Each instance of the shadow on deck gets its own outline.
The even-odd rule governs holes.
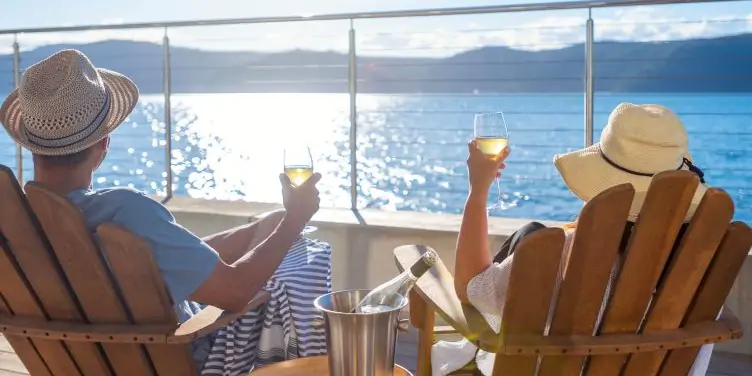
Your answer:
[[[730,353],[718,352],[714,352],[707,376],[737,376],[752,375],[752,356],[739,355]],[[15,354],[10,346],[2,335],[0,335],[0,376],[13,376],[28,375],[27,371]],[[409,333],[401,333],[397,351],[397,363],[415,372],[417,352],[417,337],[414,332]]]

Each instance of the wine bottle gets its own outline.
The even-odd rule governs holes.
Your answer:
[[[406,297],[408,292],[414,286],[418,279],[430,269],[435,264],[438,259],[437,255],[433,250],[428,250],[408,269],[391,280],[380,285],[369,292],[359,303],[353,310],[353,312],[360,313],[376,313],[390,310],[400,305]]]

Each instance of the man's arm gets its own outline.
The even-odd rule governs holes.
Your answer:
[[[286,253],[305,225],[304,221],[292,216],[286,215],[269,237],[252,250],[243,254],[238,260],[230,264],[225,263],[217,252],[201,239],[177,223],[171,213],[163,206],[150,198],[132,193],[123,193],[121,199],[127,203],[114,221],[143,239],[149,244],[165,283],[175,303],[190,299],[195,301],[227,310],[236,311],[243,309],[252,298],[261,290],[283,259]]]
[[[285,255],[304,227],[319,208],[319,193],[315,185],[321,178],[320,174],[316,173],[299,187],[294,187],[283,173],[279,176],[283,189],[283,202],[286,210],[284,216],[270,236],[252,250],[248,252],[229,265],[221,260],[217,261],[213,271],[203,283],[195,289],[190,296],[191,300],[228,310],[235,311],[242,310],[253,297],[262,289],[284,259]]]
[[[114,223],[120,225],[145,240],[149,244],[155,260],[174,302],[178,303],[189,299],[228,310],[241,310],[261,290],[283,259],[286,253],[312,216],[318,209],[319,199],[315,184],[321,177],[315,173],[308,183],[298,188],[291,187],[288,179],[284,178],[288,184],[285,205],[287,209],[283,218],[270,236],[252,250],[239,257],[237,261],[228,264],[205,242],[177,223],[171,213],[161,204],[142,194],[127,190],[119,190],[110,198],[119,204],[121,210],[113,219]]]
[[[285,216],[271,235],[252,250],[243,255],[236,261],[229,265],[219,259],[208,278],[190,295],[190,299],[195,301],[231,311],[240,311],[263,288],[284,258],[287,252],[299,235],[305,225],[298,220]]]
[[[250,251],[258,246],[272,234],[285,216],[285,209],[279,209],[267,213],[261,218],[251,223],[202,238],[209,246],[215,250],[226,264],[233,264]]]

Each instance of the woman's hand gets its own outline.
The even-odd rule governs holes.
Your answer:
[[[469,155],[467,161],[469,177],[470,190],[487,194],[490,187],[496,178],[501,176],[500,170],[505,168],[504,162],[511,150],[508,146],[497,155],[492,157],[482,153],[477,146],[475,140],[468,142]]]

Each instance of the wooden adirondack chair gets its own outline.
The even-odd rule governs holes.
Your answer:
[[[184,324],[179,325],[169,295],[146,243],[123,229],[107,223],[97,228],[98,247],[85,226],[80,210],[65,198],[31,181],[26,185],[24,194],[10,169],[0,164],[0,288],[0,329],[32,376],[171,375],[178,376],[197,375],[198,371],[191,355],[189,341],[228,323],[242,313],[226,313],[214,307],[208,307]],[[268,294],[260,293],[246,308],[251,309],[266,301]]]
[[[743,222],[732,222],[733,204],[729,196],[720,189],[709,189],[681,239],[676,239],[698,182],[694,173],[673,171],[654,176],[643,208],[626,247],[623,262],[597,334],[592,336],[609,277],[620,247],[634,190],[631,185],[616,186],[600,194],[584,207],[578,220],[577,234],[555,307],[548,337],[543,335],[558,273],[564,238],[563,229],[548,228],[532,234],[521,243],[515,253],[502,321],[502,334],[497,336],[474,308],[460,303],[455,293],[452,276],[442,262],[421,278],[410,295],[410,323],[419,330],[418,376],[431,375],[430,354],[435,332],[434,312],[438,313],[455,331],[484,349],[497,354],[493,370],[495,376],[533,376],[540,360],[538,375],[578,375],[586,364],[584,375],[605,376],[688,375],[700,345],[736,339],[742,336],[740,322],[728,311],[715,320],[752,245],[752,230]],[[403,246],[394,250],[399,270],[407,269],[426,249],[422,246]],[[643,315],[647,310],[644,326],[640,329]]]

